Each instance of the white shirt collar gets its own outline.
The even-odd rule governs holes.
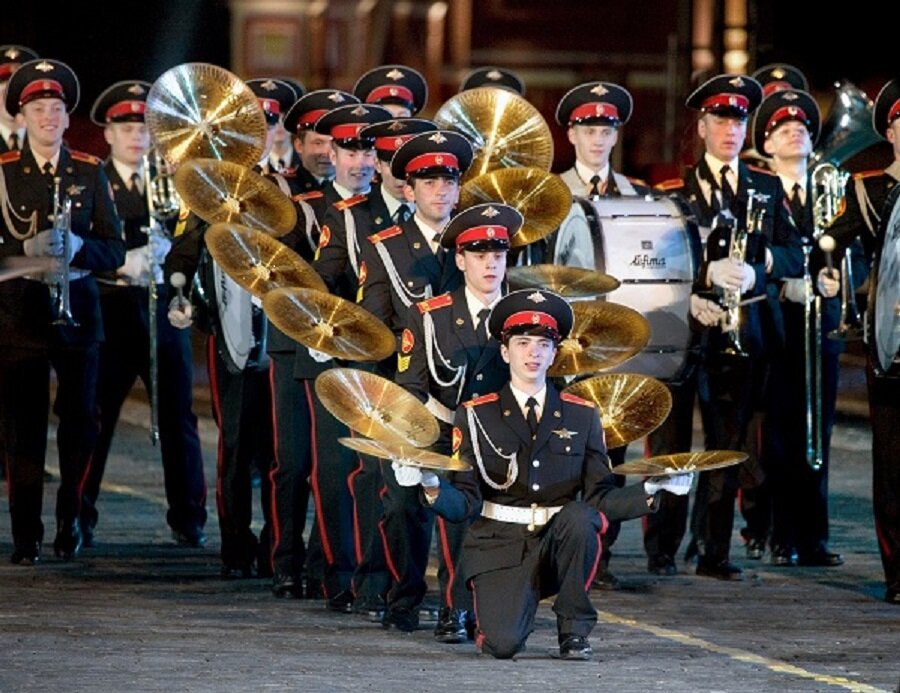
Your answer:
[[[395,218],[398,209],[401,204],[406,204],[412,213],[415,209],[415,204],[410,202],[397,200],[394,196],[387,192],[382,187],[382,197],[392,220]]]
[[[477,328],[479,325],[478,313],[485,308],[492,309],[499,301],[502,297],[502,292],[498,292],[497,296],[489,305],[485,305],[467,286],[464,289],[468,311],[472,319],[472,324]]]
[[[15,132],[18,136],[20,150],[25,136],[25,128],[10,128],[3,124],[0,124],[0,137],[2,137],[3,141],[8,143],[10,136]]]
[[[807,182],[805,179],[801,181],[796,180],[781,173],[777,174],[781,181],[787,197],[789,200],[793,194],[793,188],[796,183],[799,183],[800,187],[800,197],[801,201],[805,201],[806,195],[806,188]]]
[[[38,153],[33,150],[31,151],[37,165],[38,171],[43,172],[44,165],[48,160],[39,155]],[[60,150],[57,150],[53,157],[49,160],[53,168],[54,175],[58,173],[58,165],[60,157]]]
[[[536,394],[530,395],[518,389],[510,383],[510,389],[518,404],[524,416],[527,412],[526,402],[531,396],[537,401],[536,416],[540,419],[544,406],[546,398],[547,388],[546,383]]]
[[[732,183],[736,182],[739,168],[739,158],[736,158],[730,161],[722,161],[707,152],[704,155],[706,162],[712,172],[718,179],[722,166],[726,165],[730,166],[729,179]]]
[[[439,242],[433,240],[435,234],[439,234],[440,232],[433,229],[420,219],[417,213],[413,217],[413,218],[424,238],[427,242],[433,253],[437,253],[440,246]]]
[[[575,169],[581,179],[589,186],[591,178],[595,175],[599,176],[601,182],[606,181],[610,173],[610,167],[608,161],[605,166],[598,171],[594,171],[576,159],[575,164]]]
[[[136,167],[132,167],[114,158],[111,160],[114,168],[123,181],[127,184],[130,183],[131,178],[134,173],[142,174],[141,173],[140,169]]]
[[[342,199],[348,199],[355,196],[359,194],[368,194],[370,189],[357,193],[355,193],[340,184],[336,180],[332,180],[332,184]]]

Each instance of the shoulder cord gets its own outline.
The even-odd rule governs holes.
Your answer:
[[[2,215],[11,236],[16,240],[23,241],[35,235],[37,230],[37,210],[33,210],[28,217],[19,216],[16,212],[9,196],[5,180],[5,176],[2,165],[0,167],[0,199],[2,199]],[[10,216],[10,212],[19,222],[28,223],[28,230],[23,234],[18,232]]]
[[[456,367],[444,356],[436,339],[432,315],[428,312],[423,315],[423,321],[426,357],[430,372],[436,383],[442,387],[448,387],[459,384],[456,400],[458,405],[461,396],[466,368],[466,364]],[[436,351],[443,366],[456,374],[449,380],[444,380],[438,375],[434,357]]]
[[[409,308],[416,302],[427,299],[432,297],[431,285],[426,285],[421,293],[418,294],[408,289],[404,284],[397,270],[389,253],[382,243],[377,243],[376,246],[377,251],[384,265],[396,293],[406,308]]]
[[[479,471],[486,484],[496,490],[505,490],[512,486],[518,475],[517,452],[509,455],[503,455],[496,447],[485,431],[475,412],[474,407],[467,407],[467,424],[472,441],[473,451]],[[508,461],[506,481],[500,484],[493,481],[488,474],[484,466],[480,449],[478,431],[482,433],[495,454]]]

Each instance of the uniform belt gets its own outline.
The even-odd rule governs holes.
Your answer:
[[[433,395],[429,395],[428,399],[425,404],[427,410],[440,420],[448,424],[452,425],[454,421],[455,412],[439,402]]]
[[[530,532],[537,527],[546,525],[554,515],[560,511],[563,506],[544,507],[533,504],[529,507],[518,507],[499,504],[488,501],[483,501],[481,516],[503,522],[527,525]]]

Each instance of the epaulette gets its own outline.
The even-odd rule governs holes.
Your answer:
[[[435,297],[418,302],[416,305],[421,314],[423,315],[432,311],[452,305],[453,301],[452,295],[449,292]]]
[[[597,405],[593,402],[579,397],[570,393],[564,393],[560,393],[560,399],[567,402],[587,407],[593,408]]]
[[[352,197],[338,201],[339,202],[334,203],[334,207],[339,211],[343,211],[367,200],[367,194],[359,194]]]
[[[95,165],[99,165],[103,162],[100,158],[85,152],[76,151],[72,150],[74,151],[70,151],[70,155],[73,160],[79,161]]]
[[[395,225],[379,232],[368,236],[368,240],[374,245],[379,243],[387,239],[402,234],[402,229],[399,225]]]
[[[4,164],[16,161],[21,158],[21,150],[12,150],[4,153],[0,155],[0,163]]]
[[[764,168],[751,164],[746,164],[748,169],[756,173],[764,174],[770,176],[777,177],[777,174],[768,169]]]
[[[884,169],[878,169],[872,170],[858,172],[852,175],[854,179],[864,179],[870,177],[878,176],[884,174]]]
[[[626,176],[629,182],[636,185],[647,187],[649,187],[645,181],[639,178],[634,177]]]
[[[317,199],[323,197],[324,193],[320,190],[316,190],[308,192],[296,194],[290,198],[295,202],[300,201],[306,201],[312,199]]]
[[[475,398],[464,403],[463,406],[469,408],[492,402],[499,400],[499,394],[495,393],[490,393],[485,395]]]
[[[685,183],[683,179],[679,178],[673,178],[661,182],[652,187],[656,190],[663,191],[676,190],[684,187]]]

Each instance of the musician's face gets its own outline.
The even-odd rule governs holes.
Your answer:
[[[410,109],[406,106],[400,104],[387,103],[379,105],[391,112],[393,118],[409,118],[412,114]]]
[[[390,162],[386,162],[378,158],[377,167],[381,180],[382,191],[390,195],[397,200],[401,202],[405,202],[404,189],[406,183],[404,179],[395,178],[391,172],[391,167]]]
[[[9,80],[0,82],[0,123],[4,124],[10,129],[15,129],[15,118],[8,113],[5,104],[8,81]]]
[[[746,135],[747,122],[746,118],[742,118],[718,115],[707,113],[698,122],[698,134],[705,144],[706,151],[720,161],[729,162],[738,157],[743,145]]]
[[[788,120],[778,125],[765,141],[764,145],[765,153],[779,160],[792,160],[808,157],[812,150],[812,143],[809,131],[803,123],[795,120]]]
[[[146,124],[141,122],[108,123],[104,130],[105,141],[109,144],[112,158],[127,165],[134,167],[139,165],[144,155],[150,148],[150,135]]]
[[[618,134],[617,128],[609,125],[596,125],[578,124],[568,128],[568,139],[575,149],[576,159],[589,168],[595,171],[602,169],[608,163],[613,147],[617,144]]]
[[[886,137],[892,146],[895,159],[900,160],[900,118],[893,121],[886,131]]]
[[[58,147],[62,141],[64,133],[69,125],[69,117],[65,104],[62,100],[54,98],[40,98],[26,103],[20,110],[16,117],[18,123],[25,127],[30,142],[34,145],[46,148]]]
[[[470,290],[488,303],[492,301],[499,295],[506,270],[507,251],[482,251],[460,250],[455,254],[455,261],[458,268],[464,275],[465,284]]]
[[[375,171],[376,155],[374,148],[368,149],[348,149],[331,144],[331,155],[335,170],[335,181],[355,194],[368,191]]]
[[[294,142],[295,148],[300,156],[303,167],[318,179],[330,179],[334,177],[334,165],[331,158],[331,142],[332,138],[328,135],[321,134],[307,130],[301,132]]]
[[[425,178],[413,178],[410,184],[405,187],[404,192],[407,199],[416,204],[416,216],[420,218],[436,231],[440,231],[449,219],[453,209],[457,203],[459,195],[459,181],[453,177],[440,176]]]
[[[553,341],[547,337],[527,335],[517,335],[509,338],[508,343],[501,346],[501,356],[509,364],[512,384],[520,389],[540,388],[546,379],[546,374],[556,355],[557,349]]]

